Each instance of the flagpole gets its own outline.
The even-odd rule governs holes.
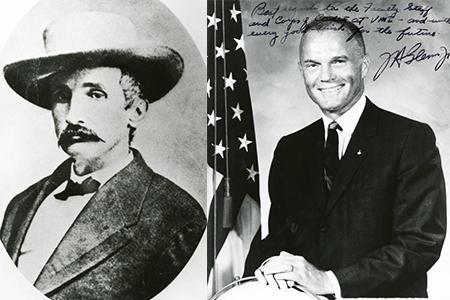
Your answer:
[[[233,219],[232,202],[230,181],[229,166],[229,153],[228,116],[228,102],[226,84],[224,87],[224,118],[225,126],[224,124],[225,132],[225,164],[226,166],[224,182],[224,193],[223,205],[222,228],[232,228]],[[222,0],[222,16],[223,20],[222,27],[222,37],[224,53],[223,57],[224,65],[224,76],[227,77],[227,71],[226,44],[226,32],[225,28],[227,23],[225,19],[225,5],[224,0]]]
[[[218,271],[216,267],[217,249],[217,234],[216,230],[217,226],[217,196],[216,183],[217,161],[217,157],[218,156],[214,155],[213,182],[213,188],[214,192],[213,199],[214,210],[213,217],[213,226],[214,230],[213,239],[213,262],[212,269],[213,273],[212,280],[212,296],[217,292],[217,281]],[[217,61],[214,57],[214,107],[217,113]],[[217,134],[216,117],[214,114],[214,145],[217,145]],[[213,50],[215,46],[217,39],[217,34],[215,29],[216,23],[216,19],[214,21],[214,41]],[[216,18],[217,2],[218,1],[214,0],[214,14],[215,18]]]
[[[253,117],[248,85],[246,75],[245,55],[243,40],[242,20],[238,19],[240,6],[238,1],[220,0],[208,0],[208,81],[215,83],[213,92],[208,82],[208,90],[213,98],[208,103],[208,142],[214,151],[208,157],[208,165],[215,171],[212,177],[213,185],[212,206],[209,211],[209,229],[208,238],[209,250],[208,255],[209,289],[214,296],[225,285],[233,281],[235,276],[242,272],[244,267],[241,262],[245,257],[249,246],[261,221],[252,219],[252,210],[259,210],[259,196],[258,185],[259,181],[256,177],[258,168]],[[236,222],[236,213],[239,217],[240,222]],[[232,43],[237,43],[235,48]],[[248,230],[242,230],[248,226]]]

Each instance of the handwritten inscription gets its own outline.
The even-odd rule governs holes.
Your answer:
[[[407,7],[404,10],[419,12],[419,13],[422,17],[426,17],[431,10],[433,8],[430,6],[424,6],[416,5],[412,3],[409,3]]]
[[[399,34],[396,39],[398,41],[402,40],[404,36],[430,36],[434,37],[436,34],[435,30],[434,32],[433,30],[432,32],[426,28],[418,28],[414,30],[411,29],[411,27],[404,28],[406,29],[396,31],[400,33]]]
[[[266,31],[253,31],[247,36],[254,37],[270,37],[269,44],[270,46],[274,46],[279,36],[277,32],[275,31],[269,31],[265,30]]]
[[[251,17],[258,16],[267,16],[272,18],[276,17],[275,16],[279,11],[280,10],[280,6],[278,6],[274,8],[269,9],[267,8],[268,6],[266,2],[262,2],[260,3],[254,7],[253,11],[252,9]]]
[[[308,19],[308,18],[301,20],[303,19],[298,19],[293,17],[291,18],[287,18],[283,16],[277,16],[275,20],[275,24],[287,24],[286,29],[289,30],[290,30],[293,25],[301,24],[305,24],[305,27]]]
[[[408,65],[414,62],[433,61],[437,60],[434,67],[435,71],[439,70],[444,63],[449,59],[447,48],[443,46],[428,53],[422,46],[422,42],[427,43],[440,35],[440,31],[450,29],[445,26],[450,24],[450,17],[436,17],[432,12],[434,6],[413,2],[380,4],[372,2],[350,2],[344,3],[328,2],[320,2],[307,7],[286,6],[281,2],[272,2],[260,1],[253,5],[249,15],[249,19],[246,24],[248,29],[247,36],[251,38],[257,38],[262,41],[267,41],[268,46],[273,47],[284,44],[290,41],[296,42],[311,21],[324,16],[332,16],[348,20],[355,24],[364,35],[377,35],[387,41],[386,45],[401,43],[395,52],[385,52],[379,55],[383,62],[372,80],[378,79],[385,70],[395,66]],[[329,30],[344,30],[337,26]],[[411,47],[405,46],[414,42],[418,42]],[[348,40],[352,39],[354,33],[349,36]]]
[[[374,3],[370,2],[363,5],[363,9],[364,13],[371,12],[394,12],[396,15],[399,11],[399,10],[396,4],[390,4],[386,6],[381,6],[383,7],[377,6],[379,7],[374,6]]]
[[[372,2],[343,4],[327,3],[321,5],[299,8],[292,6],[270,5],[265,1],[261,1],[255,5],[251,11],[250,18],[248,25],[251,30],[248,36],[253,37],[257,37],[268,36],[269,46],[274,46],[278,43],[282,44],[286,42],[290,36],[302,34],[308,23],[315,18],[319,18],[324,15],[337,14],[336,17],[347,19],[359,26],[363,33],[371,34],[390,35],[395,35],[397,41],[402,41],[404,38],[411,37],[432,38],[439,34],[434,28],[427,28],[428,24],[434,24],[439,23],[450,24],[450,18],[448,17],[439,19],[431,18],[430,13],[433,8],[432,6],[418,5],[414,3],[379,5]],[[311,11],[308,16],[300,15],[298,13],[305,10]],[[372,24],[390,24],[390,26],[367,26]]]

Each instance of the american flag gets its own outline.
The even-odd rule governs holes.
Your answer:
[[[244,41],[239,0],[207,0],[207,53],[208,57],[207,86],[207,128],[209,180],[210,192],[208,227],[208,275],[211,295],[232,281],[234,277],[242,275],[246,256],[251,242],[260,225],[259,200],[259,180],[255,133],[247,76]]]

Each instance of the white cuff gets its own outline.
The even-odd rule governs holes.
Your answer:
[[[338,280],[335,275],[332,271],[326,271],[326,273],[333,287],[334,294],[336,299],[341,299],[341,289]]]

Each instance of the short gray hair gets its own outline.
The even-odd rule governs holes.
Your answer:
[[[366,55],[366,48],[363,36],[361,31],[358,26],[353,23],[345,18],[334,16],[318,16],[310,23],[306,27],[300,41],[299,50],[301,56],[302,46],[303,45],[306,33],[316,30],[317,31],[333,30],[342,31],[348,32],[350,35],[347,40],[348,41],[354,39],[357,43],[359,47],[362,51],[362,55]]]

